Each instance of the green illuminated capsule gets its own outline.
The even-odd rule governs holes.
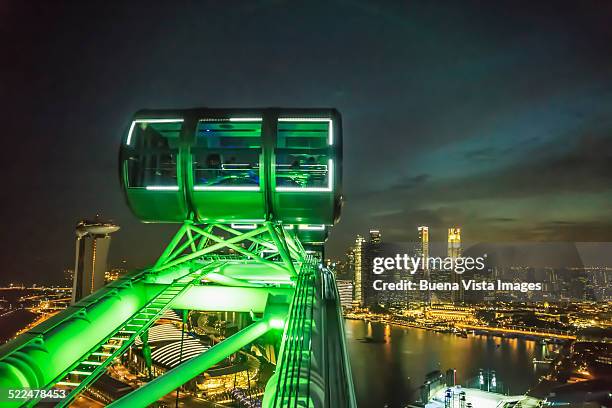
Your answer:
[[[146,222],[182,222],[187,218],[199,223],[260,223],[269,219],[297,225],[331,226],[338,220],[341,211],[342,146],[341,117],[335,109],[192,109],[188,110],[140,111],[134,117],[121,147],[120,168],[122,184],[130,207],[136,216]],[[327,234],[315,233],[313,229],[311,235],[320,237]]]

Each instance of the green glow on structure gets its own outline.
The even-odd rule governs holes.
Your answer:
[[[292,285],[294,283],[289,279],[280,279],[272,280],[274,279],[270,279],[268,280],[250,280],[247,282],[255,284],[271,285],[282,284]]]
[[[269,296],[285,296],[289,301],[292,298],[294,289],[291,287],[284,288],[270,287],[235,287],[206,285],[204,286],[195,286],[176,298],[172,303],[172,308],[205,311],[251,312],[258,313],[264,313]]]
[[[281,122],[328,122],[328,143],[330,146],[333,145],[333,120],[328,118],[279,118],[278,121]]]
[[[260,191],[260,187],[258,186],[206,186],[196,185],[193,190],[200,191]]]
[[[130,145],[132,134],[136,123],[179,123],[184,121],[184,120],[180,118],[175,118],[177,119],[140,119],[132,121],[128,134],[126,145]]]
[[[249,117],[243,118],[236,117],[232,117],[228,119],[231,122],[261,122],[262,120],[262,118],[261,117],[257,117],[247,118]]]
[[[328,165],[328,187],[276,187],[276,191],[285,192],[331,192],[333,189],[333,160],[329,158]]]
[[[197,223],[245,223],[268,220],[287,224],[334,225],[340,214],[342,138],[339,113],[331,109],[195,109],[139,112],[135,115],[120,151],[122,182],[128,204],[136,216],[146,223],[179,223],[187,219]],[[173,157],[172,162],[161,164],[154,157]],[[304,243],[314,238],[313,234],[304,234],[299,237]],[[151,123],[147,128],[139,123]]]
[[[239,230],[251,230],[257,228],[257,225],[255,224],[236,224],[232,223],[230,227]]]
[[[280,319],[271,319],[269,323],[270,325],[270,327],[277,329],[281,329],[283,328],[285,324],[284,320]]]
[[[180,187],[176,186],[146,186],[146,190],[153,191],[178,191]]]
[[[320,231],[325,230],[325,225],[316,225],[300,224],[298,227],[299,230],[315,230]]]

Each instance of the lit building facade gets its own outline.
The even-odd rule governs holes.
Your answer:
[[[448,247],[447,256],[454,260],[462,256],[461,241],[461,228],[457,227],[452,227],[448,229]],[[464,292],[463,287],[464,286],[460,285],[461,275],[451,271],[450,276],[452,282],[459,284],[459,290],[455,291],[452,291],[451,297],[452,303],[462,303],[464,300]]]
[[[113,281],[117,280],[126,273],[128,271],[122,268],[114,268],[105,272],[105,284],[107,284]]]
[[[418,234],[418,239],[415,251],[415,255],[423,260],[419,269],[414,275],[410,277],[415,283],[422,279],[429,281],[431,278],[430,273],[429,250],[429,226],[420,226],[417,228]],[[408,301],[421,301],[429,304],[431,301],[431,294],[429,290],[425,291],[417,291],[409,297]]]
[[[425,226],[418,226],[418,243],[417,254],[422,257],[425,261],[423,266],[425,271],[429,271],[429,264],[428,260],[429,256],[429,227]]]
[[[354,247],[352,253],[353,253],[354,271],[354,279],[355,283],[354,290],[354,301],[357,306],[364,306],[364,300],[363,269],[363,252],[365,240],[362,236],[358,235],[357,236]]]
[[[66,268],[68,269],[64,269],[64,277],[65,283],[67,286],[65,287],[69,287],[73,285],[74,277],[74,270],[72,269]]]
[[[455,259],[461,257],[461,229],[458,227],[453,227],[448,229],[448,248],[447,257]]]
[[[389,294],[384,291],[376,291],[373,286],[374,277],[373,268],[374,258],[382,256],[383,248],[381,231],[377,229],[373,229],[369,231],[370,239],[364,245],[362,264],[361,268],[362,274],[361,280],[363,288],[362,292],[363,296],[362,304],[368,307],[378,303],[386,303],[387,299],[383,299]],[[384,279],[382,275],[377,275],[376,279]],[[387,278],[393,272],[387,271]]]
[[[75,263],[72,296],[72,303],[76,302],[101,288],[105,285],[105,275],[108,269],[108,256],[111,240],[111,234],[119,229],[119,226],[109,223],[82,221],[76,226],[76,240]]]
[[[352,307],[354,298],[353,295],[354,289],[352,280],[336,280],[341,306],[344,308],[348,308]]]
[[[381,235],[380,230],[379,230],[374,229],[369,231],[370,239],[370,243],[377,244],[381,243],[382,239]]]

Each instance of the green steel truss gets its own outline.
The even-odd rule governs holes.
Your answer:
[[[198,259],[228,259],[228,255],[240,255],[241,257],[235,256],[234,259],[242,259],[256,262],[284,272],[291,278],[295,278],[297,274],[296,269],[304,260],[305,250],[293,232],[282,225],[269,222],[259,226],[253,225],[247,232],[241,231],[224,224],[209,224],[203,227],[195,225],[190,222],[185,222],[181,227],[152,269],[155,273]],[[282,262],[273,262],[274,257],[280,257]]]
[[[266,387],[263,402],[263,407],[323,407],[356,406],[344,339],[338,296],[333,275],[306,253],[293,228],[272,222],[249,226],[229,226],[225,224],[197,225],[191,222],[184,222],[154,265],[102,290],[103,294],[91,294],[60,316],[56,316],[29,337],[0,348],[0,386],[69,389],[69,397],[57,405],[63,408],[97,379],[115,359],[123,355],[139,336],[144,335],[160,316],[174,304],[191,309],[222,311],[227,302],[212,298],[205,309],[190,294],[200,290],[231,290],[235,296],[250,300],[255,292],[266,308],[237,304],[241,311],[251,311],[254,323],[193,359],[187,361],[112,404],[118,407],[147,406],[271,330],[282,336],[276,371]],[[53,358],[62,354],[61,348],[55,345],[77,324],[84,328],[78,335],[89,338],[97,332],[99,340],[77,357]],[[51,378],[43,372],[29,377],[19,374],[2,378],[2,372],[15,373],[25,364],[37,365],[38,352],[41,348],[58,366]],[[135,300],[130,313],[105,332],[95,326],[130,305],[115,299],[131,299]],[[25,404],[32,407],[38,401],[30,400]],[[89,325],[78,322],[89,319]]]

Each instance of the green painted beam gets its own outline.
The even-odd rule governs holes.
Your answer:
[[[148,302],[153,296],[161,291],[162,287],[155,288],[147,287],[140,275],[116,282],[89,296],[55,316],[37,326],[0,348],[0,387],[13,389],[30,388],[44,388],[67,368],[73,364],[85,353],[94,347],[110,333],[115,330]]]
[[[263,313],[265,309],[267,300],[270,295],[279,295],[286,296],[289,303],[293,294],[294,288],[261,288],[239,287],[213,286],[195,286],[190,288],[184,293],[178,296],[172,304],[172,308],[205,311],[251,312],[258,313]]]
[[[243,280],[257,283],[262,281],[267,282],[283,283],[287,285],[293,285],[290,274],[284,269],[282,270],[272,269],[263,264],[253,262],[249,264],[239,263],[227,263],[221,266],[220,267],[220,271],[226,276],[231,278]]]
[[[266,222],[265,225],[270,235],[274,241],[286,267],[290,273],[293,278],[297,275],[291,257],[288,252],[287,248],[277,235],[277,231],[274,226],[270,222]],[[282,224],[281,227],[282,230]]]

